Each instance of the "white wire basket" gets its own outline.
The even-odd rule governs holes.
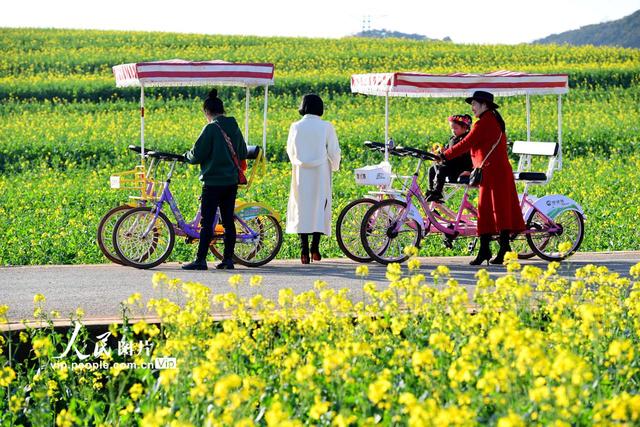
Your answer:
[[[377,165],[371,165],[360,168],[354,169],[356,183],[360,185],[389,186],[392,177],[391,172],[391,165],[387,162],[383,162]]]

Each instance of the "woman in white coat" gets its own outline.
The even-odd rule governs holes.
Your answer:
[[[339,169],[341,154],[336,133],[332,124],[321,119],[324,110],[322,98],[315,94],[308,94],[303,97],[299,112],[304,117],[291,125],[287,143],[287,153],[292,165],[292,174],[287,213],[286,233],[299,234],[301,242],[301,263],[308,264],[310,260],[321,261],[321,256],[319,251],[320,235],[331,235],[332,191],[332,172]],[[308,235],[312,235],[311,258],[310,257]]]

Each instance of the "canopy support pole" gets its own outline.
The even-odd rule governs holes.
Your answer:
[[[141,83],[140,105],[141,123],[140,144],[141,142],[141,161],[143,165],[144,163],[145,150],[144,145],[145,141],[144,136],[145,130],[144,113],[145,115],[144,106],[144,87]]]
[[[558,143],[559,145],[557,161],[557,165],[556,169],[561,171],[562,167],[562,96],[560,93],[558,96]]]
[[[244,136],[246,144],[249,145],[249,121],[250,99],[250,89],[247,85],[246,89],[245,104],[246,102],[245,109],[245,131]]]
[[[263,154],[265,159],[267,158],[266,155],[266,150],[267,128],[267,118],[268,96],[268,85],[265,85],[264,103],[263,120],[263,138],[262,142],[263,148]]]
[[[389,153],[388,149],[389,149],[388,145],[389,137],[389,96],[388,91],[385,96],[385,137],[384,141],[385,147],[385,162],[389,162]]]
[[[526,120],[527,138],[528,143],[531,139],[530,115],[530,97],[528,93],[526,95]]]

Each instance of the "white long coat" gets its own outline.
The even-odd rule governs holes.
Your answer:
[[[305,114],[302,119],[292,124],[289,131],[287,146],[287,151],[292,167],[292,173],[287,213],[286,233],[308,233],[319,232],[327,235],[331,234],[332,191],[331,180],[332,171],[337,171],[340,165],[341,153],[336,133],[332,124],[315,115]]]

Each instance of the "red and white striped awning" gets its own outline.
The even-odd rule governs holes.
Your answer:
[[[471,96],[474,91],[479,90],[487,91],[497,96],[563,94],[568,92],[568,74],[532,74],[502,70],[486,74],[473,74],[459,73],[440,75],[410,72],[360,74],[351,75],[351,92],[371,95],[386,96],[425,97],[464,97]]]
[[[274,81],[274,65],[269,63],[235,63],[220,61],[192,62],[178,59],[170,60],[124,64],[113,67],[117,87],[140,86],[188,86],[211,85],[224,85],[250,87],[268,85],[272,85]]]

